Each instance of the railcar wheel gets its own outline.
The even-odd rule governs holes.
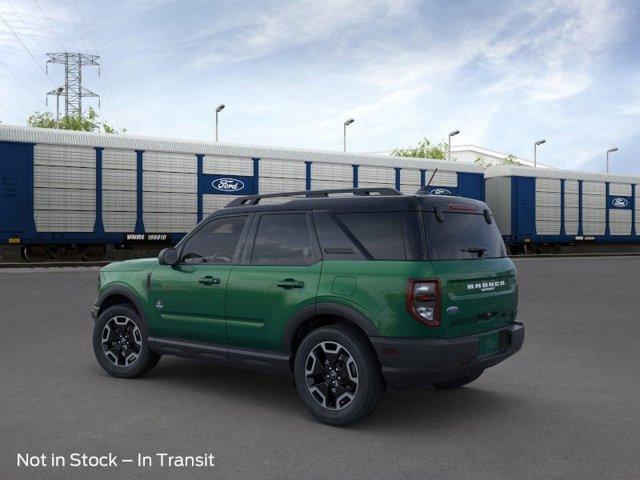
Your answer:
[[[95,262],[104,260],[106,256],[106,245],[84,245],[80,247],[80,258],[85,261]]]
[[[76,261],[80,259],[79,252],[79,248],[74,245],[63,245],[57,247],[56,252],[56,258],[61,261]]]
[[[26,262],[30,263],[37,262],[43,262],[49,260],[51,253],[49,247],[45,245],[28,245],[23,248],[22,255]]]

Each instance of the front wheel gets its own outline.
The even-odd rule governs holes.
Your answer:
[[[145,374],[155,366],[161,356],[150,350],[147,338],[146,326],[135,310],[127,305],[115,305],[108,308],[100,314],[94,327],[93,338],[93,347],[96,358],[101,367],[112,376],[120,378],[132,378]]]
[[[366,338],[360,331],[353,327],[342,325],[333,325],[314,330],[304,338],[297,351],[294,363],[294,373],[297,392],[308,411],[321,422],[335,426],[345,426],[363,419],[371,414],[380,403],[386,388],[376,355]]]

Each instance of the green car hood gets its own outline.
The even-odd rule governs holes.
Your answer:
[[[129,260],[111,263],[108,265],[102,268],[102,272],[128,272],[142,271],[158,263],[158,258],[147,258],[145,259],[139,259]]]

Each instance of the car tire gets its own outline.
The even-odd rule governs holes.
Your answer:
[[[109,307],[100,314],[95,324],[93,334],[93,345],[94,353],[99,364],[106,372],[115,377],[122,378],[133,378],[143,375],[149,371],[158,363],[160,356],[150,349],[148,341],[148,332],[145,324],[141,317],[132,307],[123,304]]]
[[[362,420],[373,413],[382,400],[386,387],[376,354],[364,334],[354,327],[343,325],[333,325],[312,330],[302,341],[297,350],[294,362],[294,379],[297,392],[307,410],[318,420],[331,426],[346,426]]]
[[[452,389],[461,387],[470,383],[478,379],[482,374],[484,370],[481,370],[472,374],[466,375],[457,379],[451,381],[438,383],[434,384],[435,387],[439,389]]]

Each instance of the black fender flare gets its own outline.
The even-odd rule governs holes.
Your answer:
[[[133,304],[141,317],[144,319],[146,312],[140,299],[133,289],[122,284],[117,284],[106,287],[103,291],[101,291],[96,300],[95,307],[98,311],[106,299],[114,295],[118,295],[123,296]]]
[[[322,302],[302,308],[291,317],[287,323],[283,332],[282,347],[284,353],[292,354],[291,347],[292,341],[297,330],[303,323],[312,318],[321,315],[330,315],[340,317],[356,325],[360,328],[369,336],[381,336],[381,333],[367,317],[360,312],[351,307],[336,303]]]

